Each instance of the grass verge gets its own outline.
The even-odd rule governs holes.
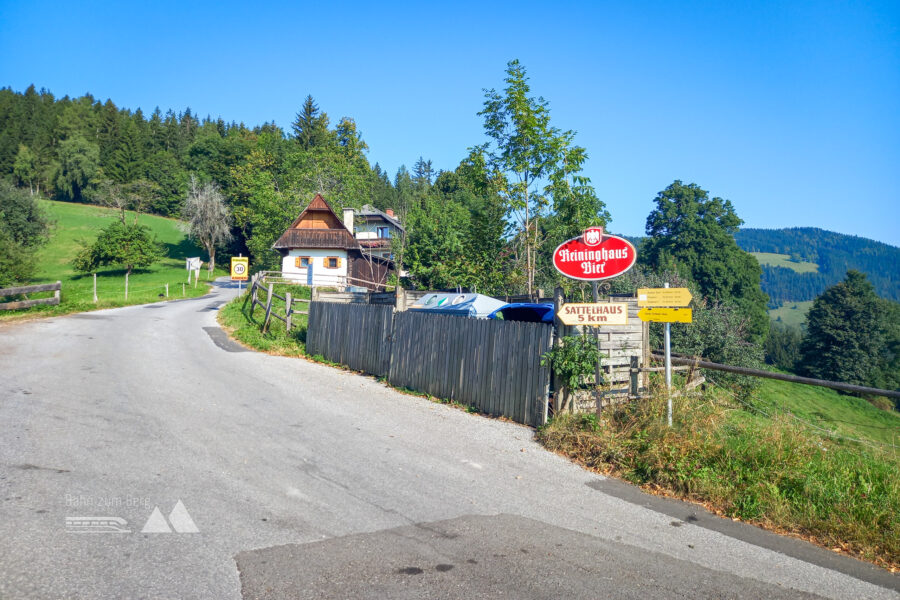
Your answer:
[[[252,311],[249,292],[245,292],[224,306],[218,313],[218,322],[231,337],[250,348],[270,354],[284,356],[306,356],[305,347],[307,316],[299,313],[294,313],[292,330],[288,332],[284,323],[276,318],[271,318],[268,329],[264,334],[261,330],[265,316],[265,309],[257,305]],[[289,290],[296,298],[309,297],[309,289],[298,286],[281,286],[275,285],[275,293],[284,296],[284,292]],[[285,302],[273,297],[272,312],[285,315]]]
[[[265,314],[264,309],[258,306],[251,313],[249,295],[245,293],[222,307],[218,314],[218,322],[231,337],[250,348],[273,355],[299,357],[303,357],[311,361],[345,370],[350,370],[346,366],[329,360],[321,355],[307,355],[305,345],[306,329],[308,322],[307,315],[295,314],[293,322],[299,326],[288,333],[284,324],[278,319],[270,319],[270,327],[264,335],[261,330]],[[475,407],[452,400],[439,398],[416,390],[391,385],[383,376],[378,381],[402,393],[419,397],[471,413],[478,413]],[[275,293],[284,296],[284,292],[290,291],[295,298],[311,298],[309,289],[301,286],[275,285]],[[273,312],[284,314],[285,302],[273,297]]]
[[[728,405],[711,393],[678,397],[675,409],[676,420],[672,428],[665,427],[665,401],[657,399],[623,408],[599,419],[594,415],[560,415],[538,431],[537,439],[546,447],[592,469],[617,476],[659,493],[698,502],[721,515],[753,523],[779,532],[794,534],[829,548],[867,559],[896,572],[900,565],[900,480],[895,476],[900,462],[891,456],[873,453],[866,447],[823,439],[784,417],[766,418]]]
[[[760,380],[760,386],[753,394],[753,402],[767,412],[780,412],[787,411],[812,424],[840,436],[856,438],[879,445],[891,450],[895,456],[900,457],[900,412],[879,408],[864,399],[840,393],[830,389],[775,380]]]
[[[203,268],[197,287],[188,284],[184,258],[206,254],[188,239],[176,220],[145,214],[138,215],[139,223],[148,226],[165,248],[168,257],[146,269],[137,270],[129,276],[128,299],[125,298],[125,271],[118,269],[103,269],[98,272],[97,281],[98,302],[93,302],[93,276],[77,274],[71,266],[71,261],[80,247],[82,241],[93,241],[99,231],[118,217],[118,211],[98,206],[41,200],[40,204],[54,222],[48,243],[38,253],[38,268],[33,283],[62,282],[61,301],[57,306],[41,306],[15,311],[0,311],[0,321],[10,321],[146,303],[164,300],[206,295],[210,286],[205,282],[228,272],[218,269],[211,275]],[[167,283],[169,296],[165,297]]]

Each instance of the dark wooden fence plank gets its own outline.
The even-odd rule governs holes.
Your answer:
[[[540,365],[540,357],[549,347],[551,334],[549,325],[472,319],[452,316],[427,315],[411,311],[393,313],[392,306],[311,302],[307,340],[308,352],[374,375],[387,377],[390,383],[470,405],[485,413],[504,416],[529,425],[541,425],[550,371]]]

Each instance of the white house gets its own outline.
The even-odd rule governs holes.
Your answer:
[[[405,233],[405,229],[391,208],[384,211],[379,210],[369,205],[364,205],[360,211],[354,216],[353,209],[345,209],[345,223],[353,223],[355,236],[365,252],[388,259],[392,259],[391,245],[393,239]],[[350,212],[348,221],[348,211]]]
[[[391,261],[381,256],[364,253],[362,248],[351,232],[353,227],[353,212],[344,215],[350,219],[346,224],[340,220],[321,195],[317,194],[314,199],[273,245],[273,249],[282,255],[282,276],[296,279],[309,285],[343,288],[349,286],[360,286],[378,290],[383,286],[392,267]]]

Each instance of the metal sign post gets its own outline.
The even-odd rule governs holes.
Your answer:
[[[667,426],[672,427],[672,403],[671,392],[672,378],[671,351],[670,328],[670,323],[666,321],[665,326],[664,342],[665,350],[665,380],[667,392]],[[664,287],[668,288],[669,284],[665,282]]]
[[[602,397],[600,392],[601,370],[600,344],[599,333],[599,328],[594,328],[595,343],[597,347],[598,355],[595,367],[595,393],[596,411],[599,418],[602,408]],[[596,280],[592,282],[592,298],[595,303],[599,302],[599,294],[598,283]]]
[[[671,394],[672,380],[671,349],[671,322],[692,323],[692,310],[688,306],[692,297],[688,288],[670,288],[668,283],[664,283],[664,288],[638,288],[638,307],[645,307],[639,310],[639,318],[646,322],[661,322],[665,323],[664,336],[665,379],[667,395],[667,425],[671,428],[673,411]]]

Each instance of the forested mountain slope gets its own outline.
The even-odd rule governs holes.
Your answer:
[[[756,229],[749,228],[740,230],[735,236],[738,245],[746,251],[788,255],[791,260],[818,264],[818,272],[798,273],[787,267],[763,265],[762,288],[770,297],[770,305],[774,307],[786,302],[812,300],[827,288],[843,279],[847,271],[853,269],[865,273],[879,296],[900,302],[900,248],[865,238],[837,233],[816,228]]]

